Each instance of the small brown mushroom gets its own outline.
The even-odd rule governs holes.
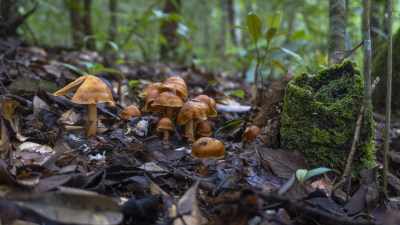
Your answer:
[[[134,117],[141,117],[141,113],[137,107],[132,105],[125,107],[123,111],[121,112],[120,117],[121,119],[126,120],[130,119]]]
[[[154,100],[151,106],[157,110],[158,112],[162,112],[164,113],[164,117],[169,117],[172,121],[174,116],[173,116],[175,109],[178,109],[182,107],[184,103],[183,102],[181,98],[171,92],[167,91],[168,92],[163,92],[158,95]]]
[[[111,92],[108,86],[99,78],[95,76],[90,75],[86,75],[81,77],[54,93],[55,96],[65,95],[71,92],[76,91],[76,92],[71,101],[78,104],[88,104],[88,121],[92,122],[87,129],[85,133],[85,137],[96,134],[97,122],[97,103],[108,102],[108,105],[113,106],[115,105]]]
[[[221,158],[225,156],[226,152],[225,148],[222,142],[218,140],[212,138],[206,137],[205,137],[198,139],[192,146],[192,148],[191,155],[196,158]]]
[[[207,110],[207,106],[203,103],[201,102],[187,101],[183,106],[180,111],[178,115],[177,120],[178,125],[182,125],[185,124],[185,135],[188,139],[189,144],[194,142],[194,124],[197,124],[197,122],[203,121],[207,119],[207,115],[206,114]]]
[[[143,105],[142,111],[144,112],[148,112],[152,111],[153,112],[157,112],[156,108],[152,107],[152,105],[154,101],[159,94],[160,93],[158,89],[153,89],[151,92],[147,93],[144,106]]]
[[[217,116],[217,108],[216,103],[214,99],[206,95],[199,95],[193,100],[198,101],[205,103],[208,107],[208,111],[207,116],[209,117],[213,117]]]
[[[150,84],[145,88],[139,96],[139,97],[144,98],[146,98],[148,94],[154,90],[159,88],[161,84],[162,83],[152,83]]]
[[[159,122],[157,127],[157,131],[163,132],[163,140],[166,141],[169,139],[169,131],[175,130],[174,129],[174,128],[172,120],[166,117],[163,117]]]
[[[197,124],[196,130],[196,134],[198,134],[202,136],[203,137],[208,137],[212,135],[212,132],[211,127],[208,122],[209,121],[205,120],[200,122]]]
[[[160,92],[169,91],[172,89],[177,93],[175,94],[181,98],[186,99],[188,98],[188,96],[187,87],[185,82],[182,78],[178,77],[168,77],[160,86]]]
[[[254,140],[257,135],[261,133],[261,129],[257,126],[256,125],[252,125],[244,132],[242,137],[243,147],[246,148],[248,144],[254,142]]]

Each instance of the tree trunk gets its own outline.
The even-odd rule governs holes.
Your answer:
[[[9,16],[12,9],[12,6],[14,1],[8,0],[1,0],[0,19],[2,21],[8,21],[10,18],[10,16]]]
[[[81,16],[78,9],[79,5],[79,0],[69,0],[65,2],[65,4],[69,11],[70,21],[72,39],[73,43],[73,47],[79,49],[83,47],[83,30]]]
[[[329,0],[329,46],[328,51],[329,49],[328,65],[331,65],[335,63],[335,59],[342,59],[342,56],[335,53],[335,51],[345,51],[346,33],[346,4],[345,0]]]
[[[371,1],[369,0],[363,0],[363,8],[364,8],[362,20],[362,29],[364,44],[364,99],[364,107],[368,109],[370,107],[371,103],[371,62],[372,58],[371,47],[370,23],[370,6]]]
[[[290,42],[290,37],[292,36],[294,28],[294,22],[296,17],[296,13],[297,7],[299,0],[293,0],[292,2],[292,6],[290,8],[288,18],[288,35],[286,35],[285,44],[291,43]]]
[[[109,0],[109,6],[110,16],[110,20],[109,35],[109,40],[115,42],[116,37],[117,23],[116,10],[117,12],[117,0]]]
[[[225,6],[227,10],[228,14],[228,19],[230,28],[229,29],[230,33],[230,37],[232,42],[234,46],[238,46],[238,39],[236,35],[236,29],[234,28],[235,24],[235,13],[233,0],[227,0]]]
[[[226,27],[227,1],[231,1],[229,0],[220,0],[221,13],[221,17],[219,33],[219,37],[216,48],[222,53],[224,53],[226,44]]]
[[[167,60],[176,59],[177,57],[177,53],[176,51],[179,44],[179,38],[176,31],[177,31],[178,25],[177,21],[167,21],[169,22],[164,22],[161,26],[161,33],[165,38],[167,41],[167,45],[161,44],[161,47],[160,56],[162,60]],[[181,0],[166,0],[165,5],[163,11],[165,13],[178,13],[180,12],[181,4]]]
[[[93,35],[92,23],[91,18],[91,0],[84,0],[84,6],[85,12],[83,18],[84,33],[86,37],[89,36]],[[86,45],[86,49],[94,51],[95,49],[95,40],[91,38],[87,40]]]

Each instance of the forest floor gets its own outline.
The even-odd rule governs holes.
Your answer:
[[[365,172],[362,183],[353,183],[344,189],[331,190],[338,177],[333,173],[328,173],[301,184],[294,175],[296,170],[308,168],[304,159],[294,152],[262,147],[255,143],[243,147],[241,140],[244,129],[257,114],[259,110],[249,104],[251,87],[226,72],[210,73],[198,68],[183,66],[169,66],[157,62],[144,64],[127,62],[115,65],[116,59],[110,55],[94,52],[23,45],[15,41],[2,41],[0,45],[1,110],[0,155],[0,224],[15,224],[27,221],[38,224],[231,224],[400,224],[399,202],[400,182],[398,177],[400,161],[400,124],[392,123],[389,174],[389,196],[385,196],[376,180],[380,167]],[[138,93],[153,82],[162,82],[170,76],[179,76],[186,81],[190,99],[200,94],[205,94],[215,99],[219,107],[217,116],[209,119],[212,129],[212,137],[222,141],[227,153],[222,159],[194,159],[190,153],[191,147],[184,137],[184,126],[175,126],[168,142],[161,141],[161,133],[157,131],[158,115],[149,112],[128,120],[122,120],[119,116],[124,107],[130,105],[143,106],[145,100],[138,97]],[[83,70],[87,69],[80,61],[90,62],[87,66],[92,68],[110,67],[120,70],[124,75],[121,80],[121,90],[118,96],[119,75],[105,71],[95,74],[111,86],[116,105],[97,104],[99,120],[97,134],[85,139],[84,134],[87,124],[87,106],[71,103],[71,95],[57,96],[51,94],[81,76],[65,64],[72,65]],[[375,114],[376,128],[377,166],[382,160],[384,119]],[[227,93],[236,90],[245,90],[243,98]]]

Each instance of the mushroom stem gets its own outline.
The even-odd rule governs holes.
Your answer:
[[[163,133],[163,139],[164,141],[168,141],[169,137],[169,131],[168,130],[164,130]]]
[[[91,125],[89,125],[85,133],[85,137],[90,137],[88,136],[94,135],[96,134],[97,122],[97,105],[95,104],[88,104],[88,122],[92,122]]]
[[[194,141],[193,125],[193,119],[189,120],[185,125],[185,135],[188,139],[189,144],[190,143],[193,143]]]

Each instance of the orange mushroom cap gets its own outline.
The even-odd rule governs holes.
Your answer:
[[[148,85],[142,92],[139,96],[139,97],[144,98],[146,98],[149,93],[154,90],[159,88],[161,84],[162,83],[152,83]]]
[[[123,111],[121,112],[120,117],[122,119],[127,120],[134,117],[141,117],[141,113],[137,107],[132,105],[125,107]]]
[[[160,91],[162,92],[166,91],[170,91],[170,89],[173,89],[176,93],[176,95],[184,99],[187,99],[188,97],[187,87],[185,82],[182,78],[178,77],[168,77],[160,86]]]
[[[169,131],[174,130],[174,128],[173,123],[171,119],[167,117],[162,118],[158,123],[157,130],[158,131]]]
[[[208,107],[209,109],[207,115],[209,117],[213,117],[217,116],[217,108],[216,103],[214,99],[206,95],[199,95],[193,100],[199,101],[205,103]]]
[[[225,148],[222,142],[218,140],[212,138],[206,137],[205,137],[198,139],[192,146],[192,148],[191,155],[196,158],[221,158],[225,156],[226,152]]]
[[[205,104],[201,102],[188,101],[186,102],[185,102],[180,111],[178,115],[177,120],[178,125],[182,125],[189,121],[190,120],[195,119],[199,119],[197,120],[202,121],[207,119],[206,113],[208,108]]]
[[[154,100],[152,104],[153,107],[158,107],[162,106],[166,107],[179,108],[183,106],[184,104],[181,98],[171,92],[167,91],[169,92],[163,92],[158,95]]]
[[[199,134],[203,136],[211,136],[212,132],[211,126],[209,124],[207,120],[204,120],[197,124],[196,130],[196,134]]]
[[[253,125],[249,127],[244,133],[242,137],[242,142],[246,142],[250,143],[253,142],[256,136],[261,133],[261,129],[257,126],[255,125]]]
[[[56,96],[64,95],[76,90],[76,92],[72,99],[71,98],[72,102],[79,104],[96,104],[104,102],[108,102],[108,105],[113,106],[115,105],[111,92],[108,86],[99,78],[95,76],[89,75],[79,77],[79,78],[53,94]]]
[[[151,111],[155,112],[157,111],[156,108],[152,107],[152,105],[154,101],[159,94],[159,90],[158,89],[154,89],[146,95],[145,103],[142,109],[143,112],[147,112]]]

